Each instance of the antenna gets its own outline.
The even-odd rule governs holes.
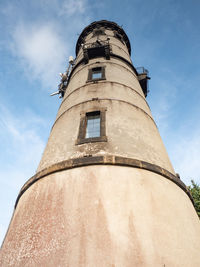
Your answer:
[[[52,96],[56,95],[60,93],[61,92],[57,91],[49,95]]]
[[[72,64],[74,63],[74,59],[73,56],[69,56],[69,63]]]
[[[67,72],[61,73],[59,73],[59,74],[61,78],[61,82],[58,86],[58,91],[57,91],[53,93],[49,95],[51,96],[53,96],[59,94],[61,95],[58,97],[62,98],[64,95],[64,93],[67,87],[68,83],[69,76],[73,67],[75,63],[74,64],[74,60],[73,56],[69,56],[69,65],[66,71]]]

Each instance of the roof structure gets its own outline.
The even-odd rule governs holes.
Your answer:
[[[76,48],[76,57],[78,53],[82,43],[84,42],[84,38],[91,32],[96,28],[99,27],[103,27],[107,29],[111,29],[117,31],[117,33],[121,35],[128,49],[130,56],[131,54],[131,47],[129,39],[122,27],[120,27],[117,23],[105,20],[100,20],[102,21],[96,21],[91,23],[91,24],[84,28],[84,29],[80,35],[77,41]]]

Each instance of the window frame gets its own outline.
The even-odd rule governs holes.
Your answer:
[[[101,131],[100,133],[101,127],[101,116],[100,111],[96,111],[92,112],[87,112],[86,115],[86,125],[85,134],[85,138],[89,138],[100,137],[101,135]],[[94,133],[93,129],[94,131],[95,126],[92,130],[92,132],[91,131],[91,127],[90,123],[91,125],[91,121],[94,126],[95,117],[99,119],[98,129],[95,129],[98,131],[96,131],[98,135],[97,136],[93,136],[87,137],[87,133],[89,135],[91,134],[91,136],[93,131],[93,133],[94,135]]]
[[[95,110],[91,110],[84,112],[83,111],[80,115],[80,123],[79,128],[78,137],[76,141],[76,145],[78,145],[86,143],[101,142],[105,142],[107,141],[106,130],[106,109],[97,109]],[[99,112],[100,114],[100,136],[98,137],[92,137],[86,138],[87,117],[90,114],[94,114],[95,112]]]
[[[88,77],[87,82],[94,82],[102,80],[106,80],[105,73],[105,66],[99,66],[91,68],[88,70]],[[102,74],[100,78],[94,78],[92,77],[94,73],[98,71],[99,68],[100,71],[98,72],[102,72],[100,73]]]

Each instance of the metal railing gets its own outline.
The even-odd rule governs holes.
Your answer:
[[[83,44],[83,49],[97,48],[98,47],[109,45],[109,40],[101,41],[103,40],[96,40],[95,42],[91,43],[89,43]]]

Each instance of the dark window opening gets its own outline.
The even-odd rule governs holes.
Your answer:
[[[87,80],[88,82],[92,81],[105,80],[105,67],[97,67],[95,68],[89,69],[88,76],[88,80]]]
[[[83,47],[83,55],[85,64],[87,64],[88,63],[90,59],[101,57],[105,57],[108,61],[110,59],[110,55],[111,49],[109,44],[109,40],[108,39],[105,41],[96,40],[96,42],[90,43],[85,44]]]
[[[81,118],[80,122],[78,138],[76,142],[76,144],[80,144],[94,142],[103,142],[107,141],[107,138],[105,134],[105,110],[100,110],[102,111],[94,111],[81,114]]]

